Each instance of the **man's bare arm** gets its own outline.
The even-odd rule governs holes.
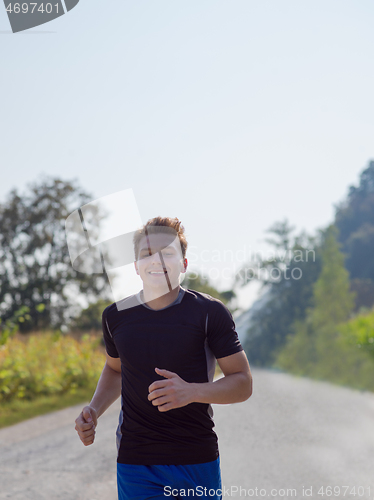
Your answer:
[[[75,428],[82,442],[86,446],[92,444],[95,438],[95,432],[98,418],[117,400],[121,393],[121,363],[119,358],[112,358],[106,353],[107,359],[99,380],[93,397],[89,405],[85,407],[75,421],[76,425]]]
[[[167,379],[153,382],[149,387],[149,393],[148,398],[154,406],[158,406],[158,411],[167,411],[174,408],[178,408],[194,402],[213,404],[227,404],[241,402],[246,400],[252,395],[252,377],[248,361],[244,351],[222,358],[217,359],[219,365],[225,376],[218,380],[212,382],[200,383],[189,383],[180,378],[176,373],[161,369],[155,368],[156,372]]]
[[[214,404],[228,404],[242,402],[248,399],[252,394],[252,388],[253,386],[252,377],[248,361],[245,352],[241,351],[232,355],[222,358],[216,359],[224,375],[224,377],[212,382],[197,384],[193,384],[195,387],[195,394],[192,401],[196,402]]]
[[[106,362],[99,380],[97,386],[96,390],[89,405],[90,407],[95,409],[98,418],[117,400],[121,393],[121,363],[120,358],[111,358],[106,352]]]

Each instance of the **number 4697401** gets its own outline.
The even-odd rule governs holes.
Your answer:
[[[357,496],[361,497],[365,496],[365,491],[370,498],[370,487],[356,486],[327,486],[325,487],[321,486],[318,491],[317,494],[323,497],[326,496]]]
[[[10,13],[14,12],[15,13],[31,13],[37,12],[44,13],[52,13],[53,7],[57,8],[56,9],[56,13],[58,13],[58,3],[53,6],[50,2],[44,5],[45,4],[41,3],[38,8],[38,3],[15,3],[13,7],[11,3],[6,7],[6,11]]]

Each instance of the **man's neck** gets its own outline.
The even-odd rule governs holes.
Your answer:
[[[155,310],[161,309],[166,307],[175,301],[178,296],[180,289],[180,284],[178,287],[165,294],[161,296],[157,296],[157,291],[156,293],[151,289],[143,289],[141,296],[143,300],[147,305],[149,307]]]

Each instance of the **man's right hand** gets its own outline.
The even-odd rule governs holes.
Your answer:
[[[97,424],[97,416],[96,411],[93,407],[89,406],[85,406],[81,413],[75,421],[76,425],[75,428],[82,442],[86,446],[90,445],[94,442],[95,436],[95,431]]]

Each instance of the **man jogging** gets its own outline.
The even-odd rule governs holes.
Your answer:
[[[212,404],[229,404],[247,400],[252,395],[252,378],[247,358],[239,341],[231,314],[223,303],[207,294],[180,287],[180,276],[187,271],[186,249],[187,245],[183,227],[177,218],[157,217],[148,221],[134,236],[135,269],[144,284],[142,291],[106,308],[103,313],[103,332],[106,349],[106,361],[93,398],[76,420],[76,429],[83,444],[87,446],[93,443],[98,419],[121,394],[121,411],[117,434],[117,479],[119,500],[156,500],[194,496],[218,500],[222,498],[220,464],[217,436],[214,431]],[[213,381],[216,359],[224,375],[221,379]]]

